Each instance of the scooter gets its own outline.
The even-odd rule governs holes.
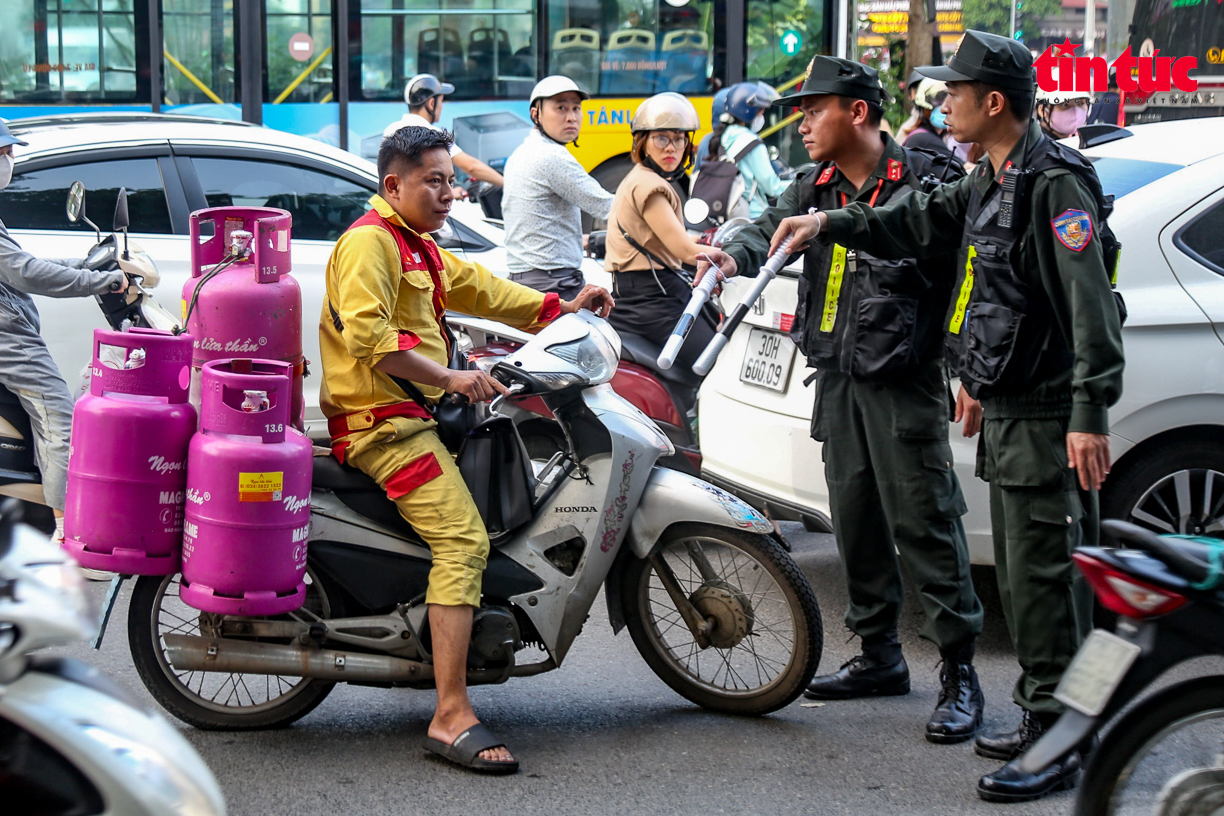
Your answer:
[[[1074,812],[1080,816],[1141,812],[1158,816],[1209,816],[1224,807],[1224,676],[1217,674],[1178,682],[1149,694],[1155,682],[1176,665],[1195,658],[1224,655],[1224,596],[1221,571],[1224,540],[1160,535],[1124,521],[1104,520],[1101,533],[1113,546],[1108,548],[1082,547],[1073,556],[1104,607],[1119,616],[1113,632],[1098,628],[1086,639],[1056,690],[1055,697],[1067,707],[1062,717],[1022,758],[1024,770],[1037,774],[1070,752],[1084,745],[1118,714],[1124,711],[1086,763]]]
[[[748,715],[768,714],[796,700],[819,666],[823,629],[816,597],[798,565],[769,536],[772,524],[741,500],[705,482],[659,465],[675,448],[658,426],[611,388],[621,350],[618,336],[605,321],[586,311],[560,317],[510,355],[476,361],[512,392],[490,404],[490,417],[466,438],[456,458],[492,538],[480,608],[475,611],[467,675],[468,684],[496,684],[560,668],[603,587],[614,632],[626,629],[649,667],[681,696],[711,710]],[[199,613],[180,600],[180,576],[140,577],[131,595],[127,632],[136,668],[145,686],[165,709],[188,724],[207,729],[268,728],[290,724],[320,704],[336,683],[426,689],[435,685],[426,590],[431,553],[374,481],[319,448],[314,463],[304,607],[271,619]],[[555,419],[564,446],[536,469],[503,406],[528,399],[540,401]]]
[[[90,636],[99,626],[83,587],[83,580],[69,557],[34,529],[19,522],[20,503],[10,498],[0,510],[0,799],[7,814],[97,814],[107,816],[224,816],[225,804],[215,777],[191,745],[160,715],[147,708],[97,670],[80,661],[32,653],[37,650],[74,643]]]
[[[704,377],[682,368],[672,367],[665,369],[657,364],[662,347],[638,335],[621,333],[621,363],[611,383],[614,390],[643,412],[662,429],[677,452],[661,460],[665,466],[695,476],[701,474],[701,457],[695,425],[696,395]],[[447,322],[455,328],[462,348],[473,362],[508,355],[529,341],[532,335],[490,320],[448,312]],[[561,447],[561,435],[547,410],[538,400],[528,400],[511,409],[532,458],[546,460]],[[746,219],[731,219],[718,227],[708,230],[701,243],[718,247],[751,222]],[[593,257],[603,257],[603,233],[592,233],[588,249]]]
[[[93,270],[123,269],[130,283],[125,293],[109,292],[95,297],[109,325],[117,331],[133,326],[169,330],[179,326],[176,318],[156,302],[149,292],[158,282],[159,274],[151,258],[126,236],[129,221],[126,189],[121,189],[116,204],[112,234],[103,238],[100,229],[85,215],[86,191],[81,182],[74,182],[70,188],[67,204],[68,222],[83,221],[96,230],[97,242],[87,255],[84,265]],[[0,495],[16,498],[34,505],[45,505],[40,474],[35,461],[33,435],[28,415],[16,395],[0,384]],[[39,527],[46,527],[46,519],[38,519]],[[86,378],[82,390],[89,389]],[[88,377],[88,366],[82,374]]]

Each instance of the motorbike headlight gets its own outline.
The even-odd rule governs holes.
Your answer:
[[[152,748],[106,729],[93,725],[84,725],[81,732],[105,747],[130,770],[133,775],[138,779],[173,811],[181,816],[219,816],[220,812],[213,805],[203,790]]]
[[[576,367],[592,384],[600,384],[610,380],[616,369],[617,357],[607,340],[593,331],[585,337],[573,342],[551,346],[547,349],[549,353]]]

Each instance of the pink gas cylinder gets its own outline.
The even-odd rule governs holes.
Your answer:
[[[193,337],[147,329],[133,329],[125,333],[95,329],[90,391],[75,403],[68,470],[64,547],[82,567],[138,575],[167,575],[179,570],[183,526],[187,452],[198,417],[188,398]]]
[[[186,509],[183,544],[181,600],[205,612],[239,615],[278,615],[298,608],[304,602],[307,541],[310,524],[309,502],[312,472],[312,444],[288,423],[293,365],[277,361],[235,359],[206,362],[202,370],[202,402],[199,431],[191,440],[187,466]]]
[[[288,403],[293,426],[303,430],[304,405],[302,383],[305,370],[302,339],[302,305],[300,287],[291,274],[290,242],[291,216],[284,210],[262,207],[220,207],[195,211],[190,218],[192,274],[182,291],[182,312],[187,331],[195,337],[193,360],[192,403],[200,406],[200,368],[210,360],[246,357],[284,361],[292,366],[293,393]],[[212,235],[201,240],[201,228],[211,224]]]

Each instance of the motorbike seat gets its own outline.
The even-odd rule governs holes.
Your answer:
[[[666,370],[659,367],[657,360],[662,351],[662,347],[655,344],[642,336],[628,333],[620,333],[622,345],[621,359],[643,366],[650,370],[666,381],[688,389],[696,390],[703,380],[701,376],[694,374],[692,370],[678,365]]]
[[[1131,523],[1111,519],[1102,522],[1102,531],[1114,546],[1129,547],[1142,550],[1159,559],[1180,576],[1195,583],[1203,582],[1209,573],[1212,544],[1192,538],[1181,538],[1157,534]]]
[[[312,489],[323,489],[333,492],[342,503],[358,514],[396,533],[406,539],[421,543],[420,537],[399,512],[397,505],[387,495],[374,479],[358,469],[342,464],[331,455],[313,457]]]

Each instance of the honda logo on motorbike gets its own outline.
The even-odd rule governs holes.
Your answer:
[[[554,513],[566,513],[570,514],[587,513],[598,513],[598,508],[591,506],[569,506],[565,507],[558,507],[554,508]]]
[[[1133,56],[1129,46],[1110,64],[1102,57],[1073,56],[1078,47],[1067,38],[1062,44],[1049,46],[1034,62],[1038,86],[1046,92],[1075,91],[1094,93],[1108,91],[1108,75],[1111,68],[1115,70],[1118,87],[1123,93],[1169,91],[1173,88],[1188,92],[1198,91],[1198,80],[1190,78],[1189,73],[1197,69],[1197,58],[1192,56],[1178,58],[1158,56],[1160,49],[1154,49],[1151,56]]]

